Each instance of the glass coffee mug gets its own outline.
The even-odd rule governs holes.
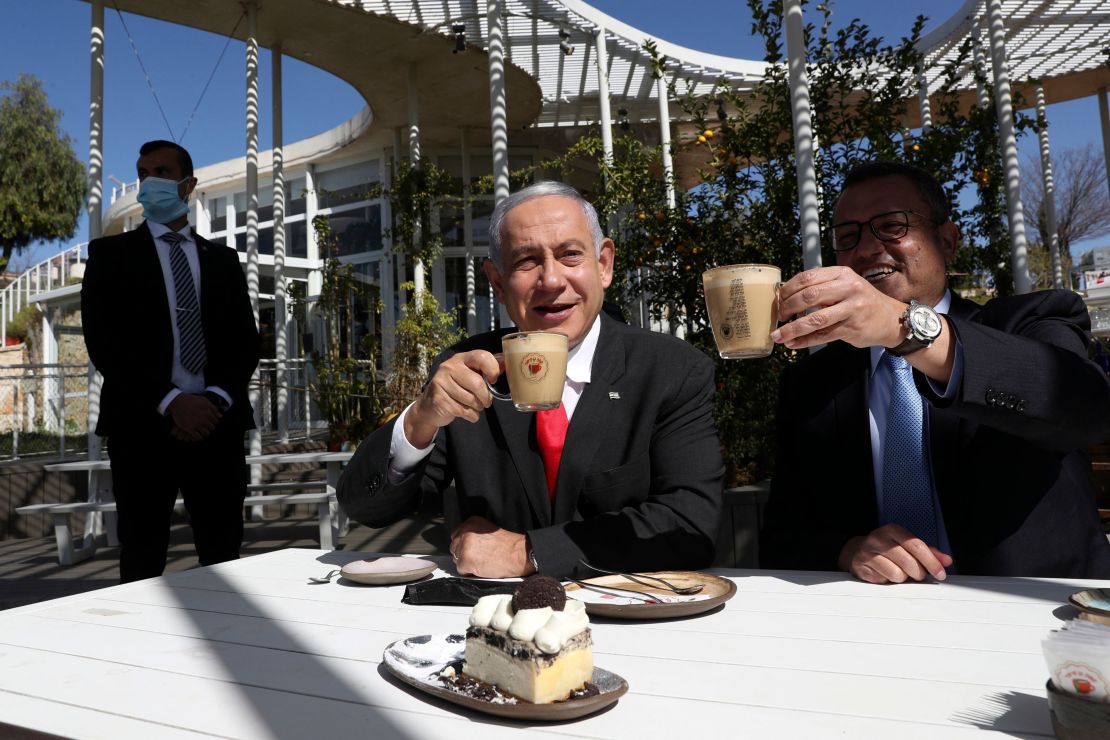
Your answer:
[[[502,338],[502,349],[506,375],[510,391],[509,396],[499,392],[487,383],[490,393],[498,400],[511,401],[517,410],[527,412],[556,409],[561,402],[566,376],[568,349],[568,341],[566,335],[541,331],[509,333]]]
[[[764,264],[737,264],[712,268],[702,274],[705,300],[715,342],[721,357],[727,359],[737,359],[769,356],[775,346],[770,336],[778,324],[778,293],[781,282],[781,272],[778,267]]]

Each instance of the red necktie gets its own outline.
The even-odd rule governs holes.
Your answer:
[[[545,471],[549,497],[552,502],[555,498],[557,477],[569,422],[563,405],[561,403],[557,409],[537,412],[536,425],[536,434],[538,446],[541,454]]]

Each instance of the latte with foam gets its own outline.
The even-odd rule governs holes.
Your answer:
[[[714,268],[703,273],[703,284],[706,304],[716,344],[721,357],[728,359],[763,357],[771,354],[774,344],[769,335],[777,325],[778,293],[781,277],[780,269],[771,265],[751,264],[740,264]]]

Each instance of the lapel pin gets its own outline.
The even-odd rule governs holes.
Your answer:
[[[610,400],[618,400],[620,399],[620,395],[618,392],[610,391],[608,394]]]

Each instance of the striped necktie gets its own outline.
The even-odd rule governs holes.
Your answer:
[[[938,546],[939,542],[936,512],[934,505],[931,470],[926,452],[923,401],[914,384],[912,369],[904,359],[883,352],[882,360],[891,373],[891,396],[887,415],[883,457],[883,518],[885,523],[899,524],[929,545]]]
[[[206,364],[206,351],[197,292],[188,261],[181,246],[184,238],[181,234],[171,231],[159,236],[170,245],[170,262],[176,297],[176,320],[178,332],[181,365],[192,374],[199,374]]]

